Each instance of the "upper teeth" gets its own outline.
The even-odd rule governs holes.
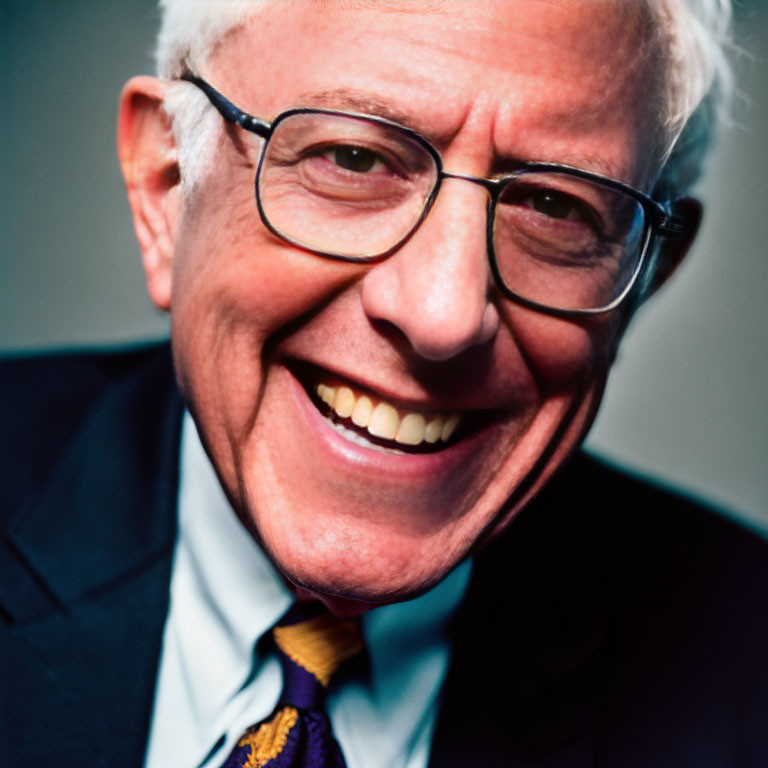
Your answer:
[[[459,423],[461,415],[453,413],[444,414],[409,412],[401,412],[391,404],[381,400],[375,404],[369,396],[363,394],[357,395],[349,386],[332,386],[321,383],[315,387],[318,397],[332,409],[335,414],[341,418],[350,419],[356,426],[366,429],[368,433],[376,437],[394,441],[404,445],[417,446],[423,442],[434,444],[439,440],[448,441]]]

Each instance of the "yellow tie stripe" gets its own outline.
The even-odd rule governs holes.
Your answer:
[[[263,723],[254,731],[247,731],[238,742],[238,747],[251,746],[251,752],[249,758],[242,768],[261,768],[270,760],[275,758],[282,750],[285,745],[289,732],[298,720],[298,711],[293,707],[286,706],[277,711],[272,719],[268,722]]]
[[[315,676],[326,687],[332,676],[341,663],[361,650],[362,643],[358,626],[354,620],[340,620],[327,615],[322,615],[312,619],[292,625],[274,627],[273,634],[277,645],[289,658]]]
[[[354,620],[340,620],[326,614],[286,626],[279,625],[273,628],[273,636],[280,651],[289,659],[314,677],[316,681],[326,687],[334,673],[342,662],[359,652],[362,648],[362,640],[358,623]],[[279,755],[286,745],[290,733],[301,717],[297,707],[283,704],[273,715],[271,719],[248,729],[238,741],[238,748],[250,747],[250,751],[244,763],[236,763],[241,768],[262,768]]]

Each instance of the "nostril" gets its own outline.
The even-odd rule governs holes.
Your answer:
[[[415,307],[409,314],[390,324],[389,334],[397,333],[419,358],[433,362],[444,362],[456,358],[468,349],[486,344],[495,334],[498,327],[497,314],[494,308],[480,312],[475,312],[474,316],[445,313],[439,314],[424,312]]]
[[[391,343],[392,346],[399,349],[410,346],[409,342],[405,334],[394,322],[376,317],[369,317],[369,323],[377,333]]]
[[[479,332],[483,329],[478,328],[468,329],[457,326],[454,321],[446,320],[444,324],[435,329],[433,333],[428,334],[422,333],[418,335],[412,334],[407,335],[413,349],[420,357],[432,362],[444,362],[457,357],[472,347],[484,344],[490,339],[493,334],[486,334]]]
[[[399,325],[401,330],[409,341],[415,352],[425,359],[436,362],[449,360],[458,356],[468,349],[487,344],[497,333],[500,322],[499,312],[495,304],[486,296],[478,293],[471,301],[469,295],[462,295],[464,302],[446,303],[437,303],[433,306],[425,305],[413,308],[412,312],[402,319]]]
[[[471,348],[485,345],[495,337],[499,327],[499,315],[495,305],[489,304],[485,312],[482,323],[474,332],[460,329],[455,320],[447,317],[440,321],[440,327],[427,334],[422,327],[417,334],[414,328],[403,323],[397,324],[388,320],[369,318],[371,325],[378,334],[385,339],[407,359],[414,354],[422,360],[432,362],[446,362],[458,357]]]
[[[369,283],[363,286],[363,302],[366,315],[374,328],[401,349],[408,345],[420,358],[431,361],[444,361],[456,357],[469,348],[488,343],[497,333],[500,323],[499,310],[479,285],[475,290],[466,285],[463,291],[439,291],[439,286],[432,286],[432,290],[419,287],[415,280],[409,284],[403,280],[392,281],[399,290],[384,291],[384,286],[368,274]]]

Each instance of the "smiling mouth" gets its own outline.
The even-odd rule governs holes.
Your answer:
[[[358,389],[347,382],[341,383],[318,370],[299,377],[311,401],[334,429],[347,439],[368,448],[376,448],[395,453],[434,453],[448,448],[493,418],[491,411],[478,411],[468,412],[419,410],[391,402],[371,392]]]

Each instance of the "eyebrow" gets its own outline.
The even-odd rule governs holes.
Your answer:
[[[417,114],[396,108],[384,98],[353,88],[342,87],[319,91],[308,91],[300,94],[297,102],[303,106],[325,108],[354,112],[386,119],[423,134],[439,150],[444,149],[451,141],[456,132],[436,132],[433,125],[427,128],[425,124],[421,124]],[[620,179],[619,170],[608,163],[604,159],[594,155],[584,156],[566,155],[555,158],[551,157],[500,157],[494,164],[495,175],[504,175],[518,169],[528,163],[554,163],[592,172],[614,179]]]
[[[386,119],[402,126],[423,134],[439,148],[448,144],[454,135],[453,131],[442,133],[434,130],[434,126],[428,130],[427,125],[419,118],[418,114],[397,108],[385,99],[364,91],[344,87],[334,89],[302,93],[297,102],[303,106],[336,109],[342,111],[354,112]]]
[[[502,157],[493,165],[497,175],[505,175],[511,173],[520,168],[521,164],[552,163],[590,172],[616,180],[620,180],[622,175],[616,166],[595,155],[559,155],[555,157],[549,156],[544,157],[532,156],[523,158],[513,157]]]

